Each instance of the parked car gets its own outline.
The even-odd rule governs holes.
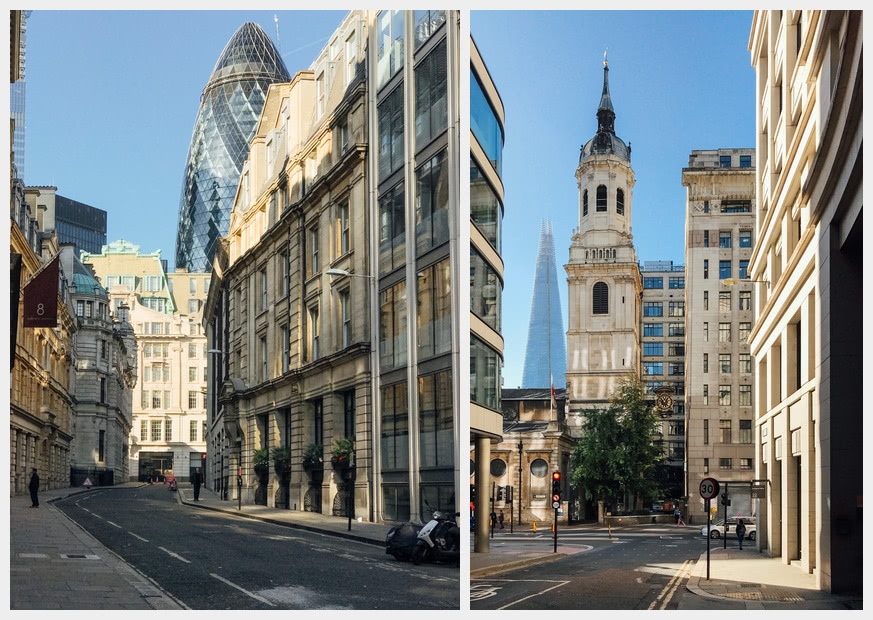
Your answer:
[[[659,500],[652,503],[651,507],[651,511],[654,512],[663,512],[664,510],[663,504],[664,504],[663,500]]]
[[[718,539],[726,535],[735,537],[736,532],[735,528],[739,519],[743,519],[746,529],[745,539],[756,540],[756,521],[755,517],[741,516],[734,516],[727,519],[727,527],[725,527],[725,523],[723,518],[717,520],[708,525],[704,525],[701,529],[701,535],[705,536],[709,535],[709,538]]]

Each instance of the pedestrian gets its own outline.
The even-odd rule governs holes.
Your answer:
[[[194,492],[194,501],[199,501],[200,488],[201,484],[201,474],[199,468],[195,468],[195,472],[192,479]]]
[[[743,540],[744,536],[746,532],[746,527],[744,523],[743,519],[739,519],[736,528],[736,533],[738,540],[739,550],[742,550]]]
[[[39,507],[38,494],[39,487],[40,481],[36,468],[33,468],[31,478],[29,484],[29,489],[31,497],[32,503],[32,507]]]
[[[675,506],[673,512],[674,520],[677,525],[678,526],[680,515],[680,511],[678,507],[679,506]]]
[[[682,513],[680,512],[682,511],[677,508],[676,510],[677,514],[677,527],[682,526],[686,526],[686,524],[682,518]]]
[[[505,518],[503,510],[500,510],[498,514],[498,521],[500,528],[500,529],[504,529],[504,518]]]

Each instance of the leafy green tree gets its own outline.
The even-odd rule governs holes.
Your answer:
[[[571,481],[573,485],[585,490],[586,499],[600,501],[610,506],[626,492],[633,494],[635,498],[652,496],[658,492],[659,486],[655,479],[655,467],[662,459],[661,451],[653,442],[660,423],[658,415],[645,397],[643,385],[633,376],[618,383],[615,389],[608,407],[589,409],[583,412],[585,419],[580,437],[571,456]]]

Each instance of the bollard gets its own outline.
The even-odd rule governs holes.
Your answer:
[[[608,536],[611,540],[611,528],[610,524],[607,524],[608,530]]]
[[[533,522],[533,531],[535,534],[537,530],[537,526],[536,522]]]

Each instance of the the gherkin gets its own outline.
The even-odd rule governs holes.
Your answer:
[[[290,76],[277,48],[258,24],[249,22],[240,27],[225,46],[204,89],[188,152],[180,201],[175,266],[193,272],[210,271],[218,239],[227,234],[232,206],[243,165],[263,107],[269,84],[290,81]]]

